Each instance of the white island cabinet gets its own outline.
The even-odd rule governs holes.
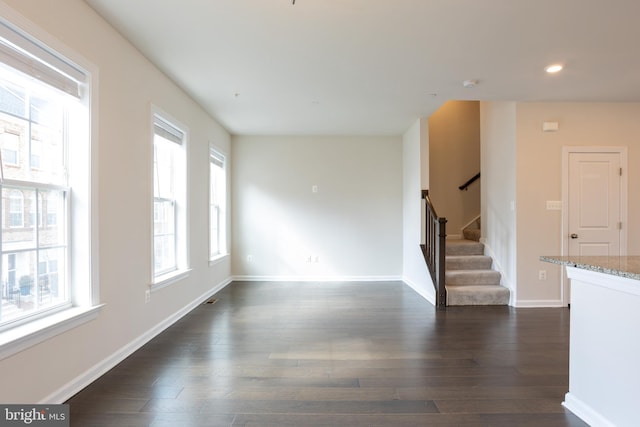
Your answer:
[[[569,390],[562,405],[593,427],[598,426],[640,426],[640,257],[540,257],[545,261],[566,265],[571,288],[569,371]]]

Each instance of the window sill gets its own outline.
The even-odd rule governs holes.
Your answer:
[[[209,267],[211,267],[215,265],[220,263],[226,259],[229,258],[229,254],[219,254],[221,255],[217,255],[209,260]]]
[[[104,304],[91,307],[74,307],[34,321],[25,324],[0,333],[0,361],[26,349],[95,319],[98,315]]]
[[[189,276],[191,269],[181,269],[183,270],[178,270],[156,277],[154,282],[150,286],[150,290],[153,292],[168,286],[181,280]]]

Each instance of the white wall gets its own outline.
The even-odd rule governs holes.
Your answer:
[[[628,224],[624,225],[628,233],[628,255],[640,255],[640,193],[634,183],[640,182],[640,128],[640,103],[518,103],[516,108],[517,168],[518,244],[517,248],[518,260],[517,269],[518,305],[561,305],[560,281],[561,267],[539,261],[539,255],[559,255],[561,251],[561,211],[546,210],[546,200],[562,200],[562,146],[628,146]],[[543,121],[558,121],[559,132],[542,132]],[[547,270],[547,280],[538,280],[538,270]]]
[[[187,310],[230,279],[230,265],[228,257],[210,268],[208,261],[208,142],[212,141],[223,151],[230,152],[230,136],[220,126],[83,2],[78,0],[43,1],[39,0],[7,0],[7,4],[76,53],[96,65],[99,71],[97,122],[92,123],[98,127],[98,169],[95,174],[98,181],[98,212],[94,212],[93,220],[99,222],[99,258],[94,266],[99,269],[100,301],[106,305],[96,320],[0,361],[0,403],[60,401],[68,397]],[[164,110],[189,128],[189,190],[190,264],[192,270],[188,278],[152,294],[150,303],[145,304],[145,291],[151,279],[152,184],[151,175],[151,103]]]
[[[241,279],[369,280],[401,278],[402,268],[402,140],[398,137],[284,137],[234,136],[232,142],[233,233],[232,266],[234,277]],[[312,186],[317,186],[318,192],[312,193]]]
[[[494,268],[502,273],[502,285],[511,289],[512,304],[516,295],[516,267],[517,247],[516,216],[516,104],[512,102],[482,102],[480,108],[481,136],[481,163],[482,177],[481,198],[482,238],[488,255],[491,255],[494,261]]]
[[[421,198],[421,189],[429,189],[429,144],[428,121],[424,119],[416,121],[412,127],[403,135],[403,280],[418,293],[435,305],[436,298],[434,286],[419,244],[424,243],[424,210]]]

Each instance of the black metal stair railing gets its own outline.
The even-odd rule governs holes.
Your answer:
[[[436,306],[446,306],[447,297],[445,285],[446,227],[447,219],[438,216],[428,193],[428,190],[422,190],[422,198],[424,199],[426,208],[425,239],[425,243],[422,247],[424,256],[436,291]]]

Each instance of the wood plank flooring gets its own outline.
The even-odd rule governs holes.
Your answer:
[[[438,311],[401,282],[343,283],[235,282],[216,295],[216,304],[203,304],[70,400],[72,426],[87,427],[303,426],[583,426],[587,425],[560,406],[568,387],[569,310],[565,309],[516,309],[508,307],[453,307]]]

